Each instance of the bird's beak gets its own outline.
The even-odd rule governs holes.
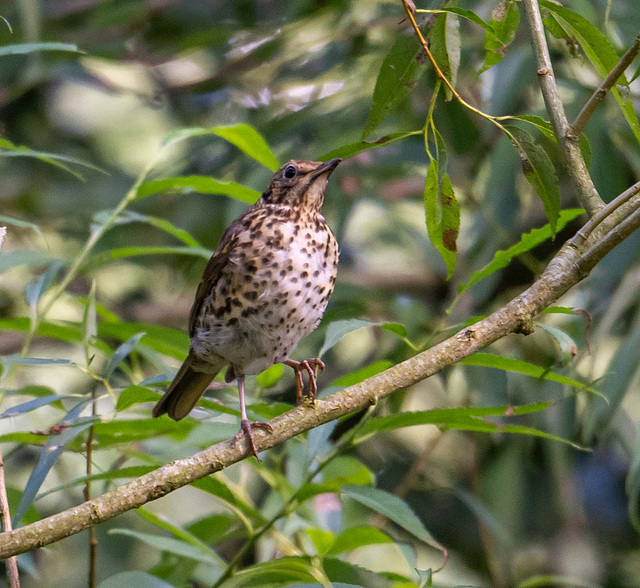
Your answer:
[[[318,166],[312,173],[312,177],[317,177],[326,174],[328,175],[332,173],[335,168],[341,163],[342,159],[340,158],[335,158]]]

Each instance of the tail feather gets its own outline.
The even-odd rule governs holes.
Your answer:
[[[224,365],[223,363],[216,371],[208,372],[197,371],[193,369],[195,357],[190,353],[178,372],[162,398],[158,402],[153,409],[152,413],[153,417],[158,417],[166,413],[171,418],[178,421],[188,415],[213,379]]]

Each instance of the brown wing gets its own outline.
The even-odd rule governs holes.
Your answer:
[[[199,313],[205,300],[208,295],[215,287],[221,275],[221,272],[228,262],[230,253],[234,248],[237,242],[238,234],[245,229],[247,223],[247,219],[255,209],[255,206],[248,210],[231,224],[224,232],[221,237],[217,249],[208,262],[197,290],[194,302],[190,312],[189,325],[189,335],[193,336],[195,331],[195,327]]]

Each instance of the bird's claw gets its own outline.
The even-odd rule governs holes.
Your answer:
[[[258,428],[266,430],[270,433],[273,432],[273,428],[268,422],[251,422],[246,419],[241,419],[241,430],[234,436],[233,443],[238,442],[244,435],[248,442],[251,452],[259,462],[261,461],[259,457],[252,431],[253,428]]]
[[[309,377],[309,389],[306,397],[314,406],[317,393],[317,382],[316,380],[318,371],[324,371],[325,365],[320,358],[312,358],[310,359],[301,361],[287,360],[285,364],[293,369],[296,377],[296,406],[302,404],[305,399],[303,395],[304,385],[302,375],[303,372],[307,372]]]

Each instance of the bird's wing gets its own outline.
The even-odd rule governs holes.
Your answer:
[[[225,231],[220,239],[218,247],[210,259],[205,269],[196,293],[195,299],[190,313],[189,324],[189,335],[194,336],[197,319],[208,294],[214,289],[221,275],[222,270],[229,262],[229,256],[237,242],[238,238],[238,234],[242,231],[243,226],[237,218]]]

